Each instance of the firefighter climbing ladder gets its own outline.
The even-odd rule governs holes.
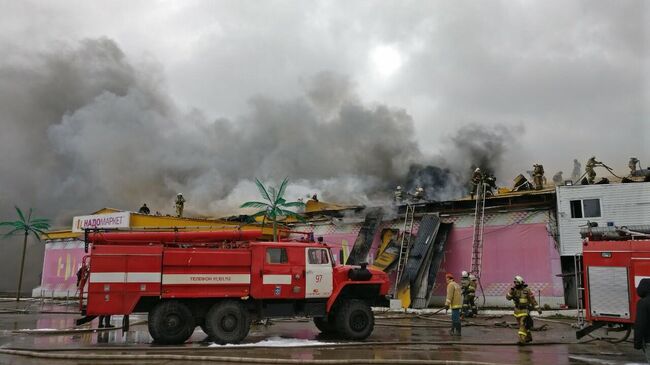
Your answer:
[[[397,293],[397,287],[399,283],[406,265],[409,253],[411,237],[412,236],[414,216],[415,210],[415,206],[407,202],[406,206],[405,217],[400,244],[400,251],[398,260],[397,273],[395,284],[395,293]]]
[[[476,196],[476,202],[473,237],[471,268],[471,273],[475,275],[479,280],[481,276],[481,271],[483,244],[484,220],[486,184],[482,181],[477,185]]]

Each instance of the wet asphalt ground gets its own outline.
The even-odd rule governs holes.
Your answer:
[[[240,345],[217,346],[208,341],[205,335],[198,327],[188,342],[181,346],[161,346],[153,344],[147,330],[146,316],[131,316],[131,329],[123,335],[121,330],[96,330],[97,320],[68,332],[54,331],[73,329],[75,319],[79,317],[75,303],[32,300],[20,303],[18,312],[14,301],[0,301],[0,351],[11,349],[65,357],[61,359],[41,358],[0,353],[0,364],[124,364],[136,362],[140,364],[195,364],[237,361],[241,363],[294,361],[298,363],[317,363],[321,360],[344,360],[339,363],[368,360],[393,364],[399,360],[428,360],[451,363],[538,364],[616,364],[645,363],[642,352],[634,350],[630,340],[616,344],[589,338],[579,341],[575,339],[574,319],[560,318],[541,318],[534,323],[542,330],[533,332],[534,344],[520,347],[516,343],[517,329],[508,327],[514,325],[514,318],[509,315],[480,316],[465,322],[461,339],[448,335],[449,315],[423,315],[389,312],[377,312],[374,333],[364,342],[347,342],[322,336],[309,319],[278,319],[266,324],[254,325],[244,343]],[[597,337],[621,338],[621,333],[596,332]],[[202,361],[183,359],[182,356],[205,356]],[[121,317],[113,316],[112,324],[121,325]],[[104,360],[84,357],[97,354],[105,356]],[[122,357],[140,355],[139,359]],[[159,359],[160,355],[177,356]]]

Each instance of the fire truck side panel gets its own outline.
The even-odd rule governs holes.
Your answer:
[[[144,296],[152,296],[159,297],[161,289],[160,285],[161,275],[162,247],[158,245],[148,246],[105,246],[99,245],[94,247],[90,259],[92,267],[92,271],[88,280],[88,301],[86,311],[88,315],[115,314],[127,314],[131,313],[139,299]]]
[[[221,249],[199,248],[166,248],[164,253],[162,283],[162,298],[239,298],[249,296],[251,284],[251,252],[247,249]]]
[[[590,241],[583,248],[583,258],[585,277],[585,294],[586,320],[593,322],[634,323],[636,315],[636,304],[639,299],[636,293],[636,288],[640,280],[645,277],[650,277],[650,241],[628,240],[630,241]]]
[[[251,270],[252,279],[251,296],[256,299],[305,299],[305,266],[304,245],[299,245],[271,243],[256,243],[251,245],[252,257],[253,255]]]

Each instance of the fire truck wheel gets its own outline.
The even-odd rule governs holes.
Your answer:
[[[231,343],[238,343],[246,337],[249,331],[251,322],[250,315],[245,307],[241,302],[233,301],[225,301],[214,304],[208,312],[206,317],[205,324],[206,330],[211,339],[216,343],[222,344]]]
[[[192,334],[195,327],[191,311],[186,305],[177,301],[166,301],[158,304],[149,312],[148,321],[148,327],[151,335],[156,343],[165,344],[183,344]]]
[[[336,333],[336,328],[335,324],[330,318],[326,317],[314,317],[313,321],[316,327],[319,329],[321,333],[326,334],[332,334]]]
[[[374,326],[374,317],[371,309],[363,300],[349,300],[342,303],[336,312],[335,317],[336,322],[335,322],[337,331],[343,338],[351,340],[362,340],[366,338],[372,333]]]

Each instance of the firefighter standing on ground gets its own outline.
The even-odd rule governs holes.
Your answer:
[[[476,279],[473,275],[469,275],[467,271],[462,271],[461,286],[463,298],[462,312],[463,316],[468,318],[471,317],[477,313],[477,309],[475,303]]]
[[[454,336],[461,336],[461,329],[460,312],[462,307],[462,303],[461,288],[459,284],[455,282],[452,274],[448,273],[446,274],[447,288],[447,294],[445,304],[445,309],[451,309],[452,325],[451,329],[450,334]]]
[[[521,276],[515,276],[514,281],[515,286],[511,288],[509,292],[506,296],[506,300],[511,300],[515,303],[514,314],[519,327],[518,329],[519,343],[522,344],[532,342],[532,336],[530,330],[532,328],[530,316],[530,309],[536,309],[540,315],[542,312],[537,303],[532,292],[528,287]]]

